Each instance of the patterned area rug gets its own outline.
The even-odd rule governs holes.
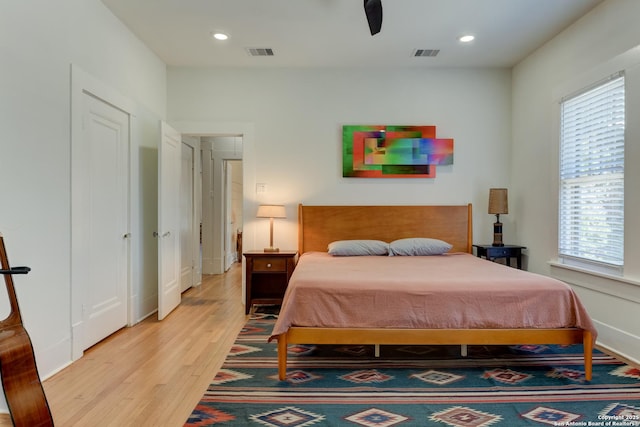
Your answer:
[[[263,310],[253,316],[241,332],[225,362],[185,425],[190,426],[264,426],[273,427],[348,426],[384,427],[399,426],[481,427],[490,426],[640,426],[640,370],[598,351],[594,355],[593,381],[585,381],[581,346],[469,346],[467,357],[461,357],[458,346],[381,346],[379,358],[374,356],[374,346],[290,346],[287,381],[278,381],[276,343],[266,343],[278,311]]]

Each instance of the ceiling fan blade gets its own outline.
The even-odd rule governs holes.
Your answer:
[[[372,36],[380,32],[382,24],[382,7],[381,0],[364,0],[364,6],[365,12],[370,30]]]

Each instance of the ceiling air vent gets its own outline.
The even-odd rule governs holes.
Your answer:
[[[274,54],[273,49],[269,48],[248,48],[246,49],[250,56],[274,56]]]
[[[440,51],[439,49],[416,49],[413,53],[412,57],[433,57],[437,56]]]

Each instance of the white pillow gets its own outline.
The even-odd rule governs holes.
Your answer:
[[[328,246],[328,254],[336,256],[356,256],[379,255],[389,255],[389,244],[386,242],[378,240],[342,240],[331,242]]]
[[[449,251],[452,247],[452,245],[441,240],[429,238],[407,238],[396,240],[390,243],[390,255],[407,256],[441,255]]]

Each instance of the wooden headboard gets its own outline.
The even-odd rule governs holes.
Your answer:
[[[419,237],[428,237],[442,240],[454,245],[450,252],[463,252],[472,253],[472,205],[438,206],[309,206],[300,204],[298,210],[298,250],[300,254],[312,251],[326,252],[329,243],[338,240],[363,239],[374,239],[389,242],[400,238]]]

